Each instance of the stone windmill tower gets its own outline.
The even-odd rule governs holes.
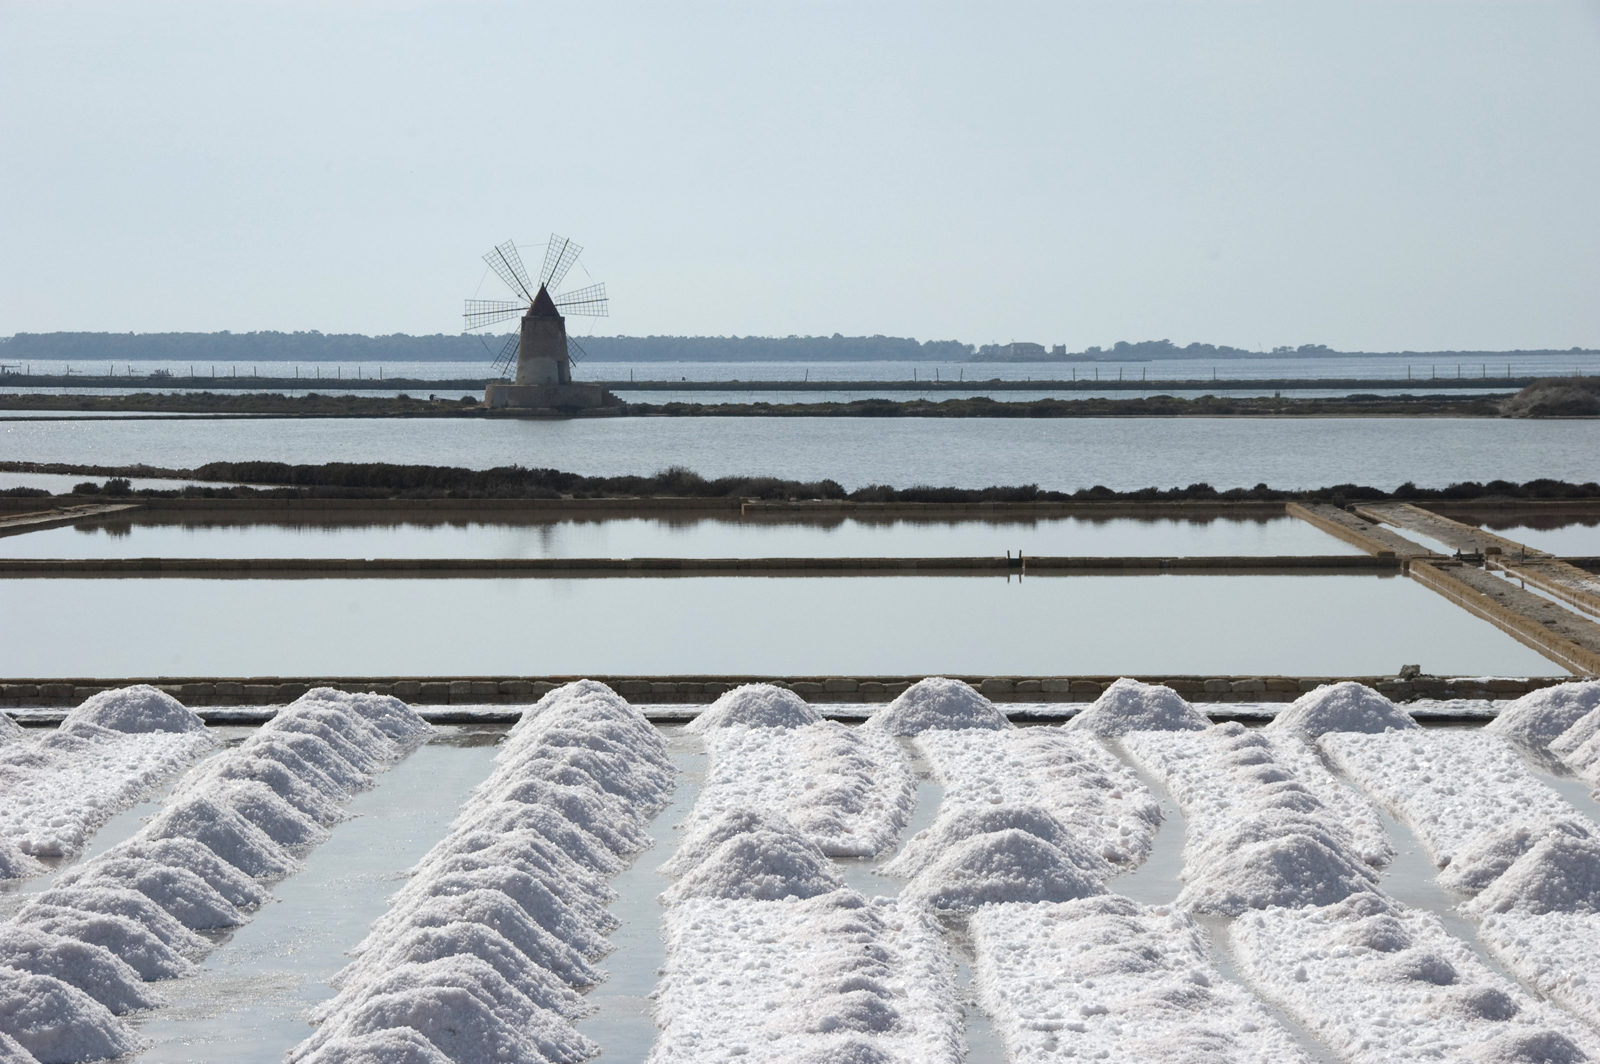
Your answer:
[[[596,385],[573,383],[571,364],[583,351],[566,333],[565,315],[608,316],[608,300],[603,283],[553,295],[583,250],[567,238],[551,234],[536,290],[512,241],[505,242],[483,258],[518,298],[513,300],[467,300],[464,315],[468,332],[521,316],[519,332],[508,338],[493,366],[501,381],[488,385],[485,396],[486,407],[533,414],[620,413],[621,401]]]

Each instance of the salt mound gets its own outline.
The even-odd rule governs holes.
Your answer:
[[[778,1059],[777,1064],[900,1064],[900,1059],[866,1041],[854,1037],[850,1037],[824,1046],[806,1048]]]
[[[291,731],[271,732],[264,728],[239,748],[240,752],[270,758],[283,764],[297,775],[332,798],[343,799],[371,785],[371,777],[340,756],[332,746],[315,736]]]
[[[225,780],[211,789],[211,794],[234,808],[239,814],[259,828],[273,841],[286,849],[309,848],[327,840],[330,833],[283,799],[265,784],[252,780]]]
[[[304,1060],[306,1064],[452,1064],[451,1060],[421,1034],[408,1027],[384,1029],[360,1036],[348,1036],[331,1039],[317,1052],[309,1057],[293,1059]]]
[[[1180,893],[1176,905],[1190,911],[1236,917],[1248,909],[1264,909],[1274,905],[1289,908],[1323,906],[1343,901],[1354,894],[1376,890],[1369,870],[1314,835],[1298,832],[1257,841],[1219,854],[1199,865],[1199,872]]]
[[[205,724],[198,716],[169,695],[150,685],[138,684],[130,687],[96,693],[66,714],[62,727],[83,723],[92,724],[122,733],[174,732],[205,732]]]
[[[929,908],[971,910],[986,904],[1012,902],[1061,902],[1106,893],[1099,882],[1076,865],[1066,854],[1034,834],[1014,828],[972,837],[925,869],[902,890],[901,899]]]
[[[1545,835],[1468,905],[1478,913],[1501,913],[1517,910],[1538,915],[1553,912],[1600,914],[1600,840],[1554,831]]]
[[[534,1061],[552,1059],[544,1056],[532,1038],[498,1018],[489,1006],[465,987],[425,986],[367,999],[339,1021],[339,1032],[357,1036],[404,1026],[418,1032],[456,1064],[498,1064],[505,1061]],[[575,1061],[583,1058],[573,1056],[554,1058]]]
[[[209,948],[207,942],[187,929],[177,920],[153,901],[138,891],[91,881],[83,885],[56,886],[38,895],[32,904],[75,909],[83,912],[125,917],[145,928],[165,945],[181,953],[200,954]]]
[[[686,726],[685,731],[698,733],[713,728],[741,725],[756,727],[793,728],[819,722],[824,719],[821,713],[791,690],[764,683],[743,685],[725,693]]]
[[[404,964],[425,964],[445,958],[471,956],[483,961],[540,1007],[569,1018],[585,1015],[590,1009],[585,999],[551,973],[535,964],[509,941],[493,929],[477,923],[457,923],[442,927],[417,928],[390,941],[370,960],[364,958],[348,966],[331,979],[332,985],[345,987],[339,997],[349,1002],[360,1000],[371,981]]]
[[[209,847],[219,857],[245,874],[256,878],[288,875],[297,868],[294,859],[259,828],[230,806],[202,793],[172,802],[140,835],[140,839],[191,838]]]
[[[1268,729],[1294,732],[1309,741],[1329,732],[1354,732],[1374,734],[1392,730],[1418,729],[1419,725],[1408,713],[1377,691],[1352,680],[1319,687],[1302,696],[1280,713],[1267,725]]]
[[[559,713],[568,719],[635,721],[648,724],[641,713],[609,687],[597,681],[584,679],[558,687],[547,694],[537,703],[527,709],[509,734],[508,741],[520,739],[523,733],[534,728]]]
[[[144,1045],[100,1003],[77,988],[51,977],[0,967],[0,1028],[41,1064],[72,1064],[128,1055]]]
[[[321,714],[313,710],[299,709],[292,712],[287,709],[263,725],[261,733],[284,739],[296,735],[319,739],[351,769],[360,774],[363,780],[362,786],[370,786],[370,776],[378,767],[379,759],[364,750],[340,730],[316,718]],[[351,719],[347,715],[328,713],[329,717],[336,717],[342,725]]]
[[[610,943],[603,937],[602,928],[588,922],[588,913],[581,913],[543,883],[523,871],[502,867],[477,869],[415,879],[397,896],[389,914],[374,924],[374,933],[381,933],[401,923],[411,910],[427,906],[434,898],[458,896],[477,890],[494,890],[504,894],[519,906],[528,918],[588,959],[597,959],[610,951]],[[605,931],[617,926],[614,916],[602,926]]]
[[[407,746],[419,745],[437,730],[400,698],[376,694],[344,692],[328,687],[320,687],[311,690],[296,702],[329,704],[339,709],[359,716],[390,739]]]
[[[241,926],[246,920],[236,907],[195,873],[184,868],[165,865],[149,859],[108,854],[82,867],[82,871],[58,881],[58,886],[109,886],[130,888],[144,895],[190,930],[218,929]]]
[[[0,1064],[38,1064],[37,1060],[18,1043],[2,1030],[0,1030]]]
[[[652,810],[664,804],[671,784],[622,756],[602,754],[586,748],[548,747],[540,745],[503,760],[500,770],[509,773],[521,773],[555,782],[563,782],[569,779],[564,770],[574,769],[585,775],[604,791],[619,798],[631,808]]]
[[[1150,685],[1125,677],[1114,681],[1088,709],[1078,714],[1063,727],[1070,730],[1086,730],[1102,736],[1119,736],[1130,731],[1197,731],[1210,727],[1210,721],[1172,689],[1161,685]]]
[[[490,867],[509,867],[525,872],[559,892],[570,891],[569,902],[575,897],[603,904],[613,901],[617,894],[602,878],[535,833],[527,832],[490,833],[473,831],[462,835],[449,836],[428,853],[415,868],[415,874],[420,877],[451,871]]]
[[[0,747],[24,738],[24,729],[4,713],[0,711]]]
[[[1558,753],[1574,749],[1600,729],[1600,723],[1593,723],[1586,727],[1587,734],[1576,734],[1570,739],[1563,735],[1600,706],[1600,679],[1561,684],[1536,690],[1507,704],[1487,726],[1485,730],[1500,733],[1513,740],[1536,746],[1549,745],[1556,750],[1553,740],[1564,739],[1563,746]]]
[[[1013,726],[991,701],[962,681],[941,677],[931,677],[915,683],[883,709],[869,717],[868,725],[898,736],[910,736],[932,729],[1007,729]]]
[[[1452,855],[1437,877],[1439,884],[1447,889],[1472,894],[1488,887],[1547,836],[1558,834],[1576,838],[1590,838],[1589,826],[1582,819],[1568,819],[1510,823],[1481,833]]]
[[[115,847],[103,856],[108,859],[114,856],[150,859],[164,865],[186,869],[196,874],[231,904],[240,908],[258,906],[271,896],[253,880],[223,860],[201,842],[187,838],[169,838],[147,840],[136,837]]]
[[[135,970],[144,981],[151,981],[185,976],[194,972],[194,965],[137,922],[125,916],[114,916],[34,902],[23,908],[15,917],[15,924],[35,927],[43,931],[102,946]]]
[[[759,829],[734,836],[721,843],[700,865],[686,874],[662,896],[672,903],[689,898],[778,900],[790,897],[809,898],[841,888],[845,883],[831,861],[816,846],[797,833]]]
[[[912,837],[899,855],[879,869],[880,874],[901,878],[913,878],[969,837],[1012,829],[1021,830],[1040,838],[1062,852],[1081,871],[1098,880],[1109,878],[1114,871],[1110,863],[1079,839],[1056,817],[1043,807],[1035,805],[986,805],[959,805],[943,809],[930,827]]]
[[[104,947],[23,925],[0,924],[0,966],[58,979],[84,992],[116,1015],[153,1007],[161,1001],[145,988],[138,972]]]
[[[602,875],[614,875],[624,867],[623,861],[616,856],[617,851],[604,840],[580,826],[558,809],[544,803],[509,800],[480,805],[463,814],[453,826],[453,830],[491,832],[531,831],[541,835],[591,869]],[[637,843],[630,839],[633,848],[639,848]]]
[[[347,814],[330,796],[330,790],[324,790],[302,778],[280,761],[241,751],[220,758],[192,776],[196,783],[184,790],[202,790],[219,780],[233,780],[258,783],[267,787],[301,814],[321,826],[328,826],[345,819]]]
[[[499,890],[479,888],[457,895],[437,896],[411,909],[404,917],[397,930],[422,927],[443,927],[457,923],[473,923],[488,927],[497,932],[533,962],[575,988],[597,985],[603,977],[577,951],[532,920],[516,902]]]
[[[0,836],[0,881],[25,878],[42,874],[47,870],[45,865],[26,853],[8,837]]]
[[[1511,1031],[1465,1049],[1465,1058],[1472,1064],[1581,1064],[1592,1059],[1566,1035],[1553,1030],[1545,1029],[1530,1032],[1522,1030]]]
[[[483,961],[471,956],[446,958],[424,964],[408,964],[387,973],[364,989],[369,1000],[351,1006],[348,1012],[337,1016],[319,1035],[307,1042],[307,1049],[326,1038],[333,1043],[371,1022],[370,1001],[406,997],[424,1001],[441,992],[449,994],[465,990],[477,1004],[473,1020],[481,1023],[484,1013],[498,1025],[516,1032],[533,1044],[535,1056],[510,1058],[546,1061],[578,1062],[597,1054],[600,1047],[574,1030],[562,1017],[536,1005]],[[500,1050],[484,1045],[470,1060],[499,1061],[507,1058],[491,1054]],[[384,1018],[391,1023],[397,1018],[390,1011]],[[449,1050],[459,1047],[447,1042],[444,1047]],[[420,1027],[406,1018],[406,1026]],[[452,1059],[463,1059],[451,1052]]]
[[[735,808],[723,812],[688,830],[673,856],[659,867],[660,874],[675,878],[700,866],[712,856],[723,843],[740,835],[760,831],[791,836],[796,845],[804,847],[809,838],[782,815],[749,808]]]

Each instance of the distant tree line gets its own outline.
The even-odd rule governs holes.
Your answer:
[[[630,336],[575,337],[590,360],[605,362],[766,362],[891,361],[1062,362],[1316,358],[1372,354],[1397,354],[1440,360],[1492,362],[1509,354],[1594,355],[1600,351],[1585,349],[1521,351],[1344,352],[1313,344],[1257,352],[1230,346],[1193,343],[1181,347],[1166,339],[1090,347],[1078,353],[1031,343],[976,346],[953,340],[922,341],[884,335],[848,337],[836,333],[831,336],[742,337]],[[487,361],[500,351],[503,337],[468,334],[405,335],[324,334],[318,331],[226,333],[21,333],[0,340],[0,363],[20,365],[35,361],[114,363],[166,361],[202,364],[277,362],[416,362]]]

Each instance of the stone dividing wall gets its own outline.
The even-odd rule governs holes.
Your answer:
[[[73,707],[100,691],[140,683],[152,683],[192,707],[272,705],[289,703],[317,686],[397,696],[410,704],[528,704],[577,676],[527,678],[293,678],[263,677],[228,679],[205,678],[34,679],[0,683],[0,707]],[[1321,685],[1353,678],[1400,702],[1418,699],[1508,699],[1573,679],[1569,676],[1533,678],[1447,678],[1423,676],[1405,680],[1390,676],[1341,677],[1148,676],[1135,678],[1170,687],[1192,702],[1288,702]],[[809,701],[828,703],[886,703],[922,677],[800,677],[725,676],[595,677],[635,703],[702,704],[743,683],[768,682],[791,689]],[[995,702],[1092,702],[1117,676],[1069,677],[961,676],[964,680]]]

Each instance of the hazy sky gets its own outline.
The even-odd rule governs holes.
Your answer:
[[[0,331],[294,329],[426,333],[459,331],[462,297],[501,294],[478,256],[507,237],[538,246],[555,230],[587,246],[586,267],[610,286],[614,312],[601,334],[867,334],[1084,345],[1153,338],[1260,346],[1317,342],[1348,349],[1600,346],[1600,4],[1539,2],[940,4],[238,3],[0,3]]]

